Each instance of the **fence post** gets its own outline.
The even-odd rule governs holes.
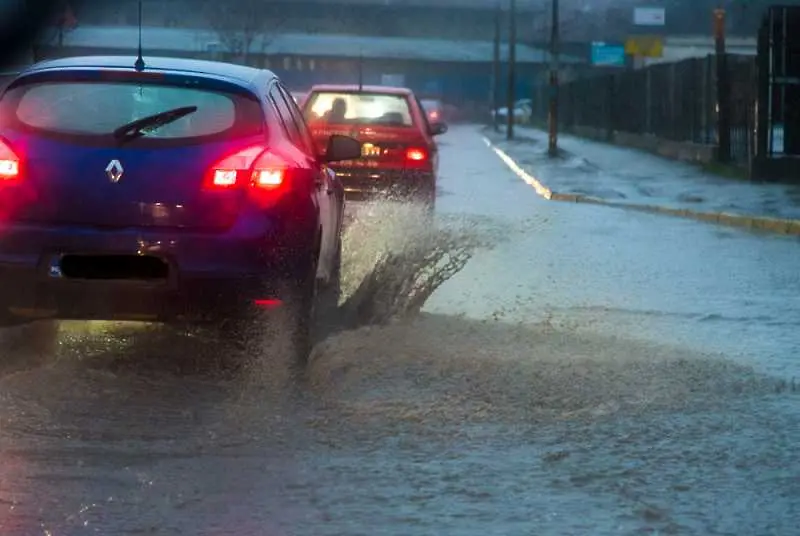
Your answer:
[[[652,118],[651,114],[652,104],[652,69],[646,67],[644,68],[645,84],[645,97],[644,101],[645,123],[645,132],[642,134],[648,134],[652,133]]]
[[[606,120],[607,130],[606,135],[607,141],[612,142],[614,141],[615,124],[615,118],[616,114],[615,110],[616,90],[616,77],[613,73],[606,77],[607,81],[606,94],[606,106],[605,106],[607,115]]]
[[[679,140],[683,134],[679,119],[680,113],[677,108],[679,86],[678,63],[672,62],[669,68],[669,83],[670,89],[669,98],[670,122],[669,135],[674,140]]]

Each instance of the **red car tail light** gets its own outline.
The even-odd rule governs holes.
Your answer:
[[[21,178],[21,159],[13,150],[6,141],[0,138],[0,184],[16,181]]]
[[[412,161],[417,162],[421,162],[426,160],[428,156],[426,150],[419,148],[408,148],[406,151],[406,159]]]
[[[260,190],[274,191],[279,189],[287,183],[289,167],[283,159],[261,146],[253,146],[240,151],[223,159],[212,168],[205,185],[206,190],[225,190],[247,186]]]

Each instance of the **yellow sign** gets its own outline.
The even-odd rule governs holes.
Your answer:
[[[630,36],[625,43],[625,54],[637,57],[659,58],[663,56],[663,39],[659,36]]]

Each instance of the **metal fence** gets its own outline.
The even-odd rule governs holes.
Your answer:
[[[582,127],[588,127],[607,132],[610,139],[614,131],[654,136],[661,139],[717,146],[719,138],[717,125],[718,105],[716,81],[716,60],[714,54],[703,58],[692,58],[673,63],[657,64],[645,68],[582,78],[562,85],[559,89],[559,126],[567,131]],[[747,165],[753,152],[755,120],[754,113],[757,92],[755,62],[754,56],[727,55],[731,91],[729,104],[731,151],[732,160],[742,165]],[[541,122],[547,119],[548,88],[540,85],[537,89],[535,114]]]

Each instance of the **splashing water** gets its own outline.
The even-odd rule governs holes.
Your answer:
[[[415,315],[420,311],[428,298],[445,282],[463,269],[477,250],[491,247],[495,241],[485,226],[463,218],[439,218],[433,221],[420,206],[378,202],[359,206],[345,234],[343,245],[343,294],[346,298],[339,311],[344,327],[350,329],[366,325],[381,324]]]

